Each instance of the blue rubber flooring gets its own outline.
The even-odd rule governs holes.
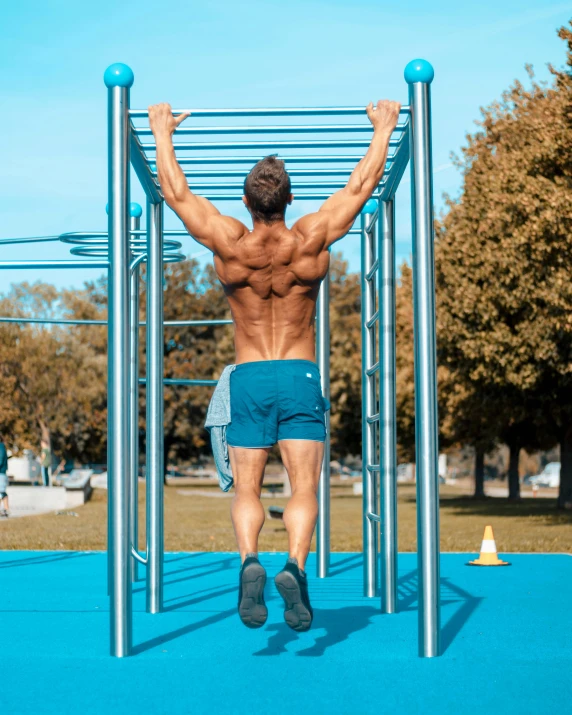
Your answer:
[[[267,589],[269,620],[264,628],[254,631],[243,627],[236,614],[238,556],[231,553],[174,553],[166,555],[165,614],[146,615],[143,580],[134,585],[134,656],[123,660],[109,657],[109,610],[106,592],[106,557],[98,552],[11,552],[0,552],[0,712],[12,715],[23,713],[101,713],[177,715],[181,713],[317,714],[322,713],[453,713],[463,715],[474,713],[553,713],[559,715],[570,712],[569,678],[572,671],[572,557],[568,555],[510,555],[511,568],[467,568],[468,554],[443,554],[441,561],[442,634],[443,656],[431,660],[417,657],[417,582],[415,553],[399,555],[399,614],[381,616],[377,600],[361,597],[362,563],[360,554],[334,553],[330,579],[314,579],[315,562],[311,556],[308,567],[315,618],[313,630],[299,635],[286,628],[272,577],[284,564],[285,554],[265,554],[260,558],[270,574]]]

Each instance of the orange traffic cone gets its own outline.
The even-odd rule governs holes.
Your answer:
[[[508,563],[499,559],[493,533],[492,526],[486,525],[485,529],[480,552],[480,555],[478,559],[470,561],[468,565],[487,566],[506,566],[511,565]]]

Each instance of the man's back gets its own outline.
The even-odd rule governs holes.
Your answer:
[[[169,105],[163,104],[149,108],[150,125],[156,141],[158,178],[166,202],[179,216],[192,236],[213,252],[216,271],[228,297],[235,325],[236,363],[272,360],[315,360],[315,307],[321,281],[327,272],[329,264],[329,247],[347,233],[364,204],[378,186],[383,176],[391,134],[397,122],[400,106],[397,102],[380,101],[375,108],[371,102],[365,110],[374,130],[369,149],[353,170],[346,186],[328,198],[318,211],[299,220],[292,229],[288,229],[284,220],[286,209],[293,199],[290,180],[283,161],[274,156],[265,157],[254,166],[245,179],[243,201],[253,220],[253,230],[249,231],[243,223],[221,213],[211,202],[189,190],[186,177],[177,161],[171,135],[190,113],[184,113],[175,118]]]
[[[325,249],[315,226],[304,231],[299,226],[303,220],[289,230],[283,223],[256,227],[252,232],[236,220],[227,238],[219,243],[215,255],[215,268],[229,302],[235,326],[236,363],[282,359],[300,359],[315,360],[315,309],[320,283],[326,274],[329,266],[329,253]]]

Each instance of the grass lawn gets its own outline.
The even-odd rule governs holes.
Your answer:
[[[572,513],[557,512],[553,499],[525,499],[519,504],[510,504],[503,497],[477,501],[462,495],[453,487],[441,486],[441,551],[478,552],[485,524],[493,524],[497,545],[500,552],[572,552]],[[102,550],[106,548],[107,516],[106,512],[107,492],[96,488],[89,503],[74,510],[77,516],[48,514],[0,521],[0,549]],[[212,488],[212,496],[206,496],[205,491],[183,486],[167,486],[165,490],[165,548],[169,551],[234,551],[235,544],[229,516],[230,497]],[[331,545],[333,551],[360,551],[362,547],[361,497],[353,496],[348,488],[332,488]],[[400,485],[398,491],[399,551],[412,551],[416,549],[415,485]],[[260,551],[285,551],[287,547],[286,533],[281,521],[267,519],[260,538]],[[286,502],[282,497],[271,496],[263,499],[265,508],[271,505],[283,506]],[[144,525],[145,512],[144,494],[140,495],[139,524]],[[139,547],[144,548],[143,534]],[[142,484],[139,492],[145,492]]]

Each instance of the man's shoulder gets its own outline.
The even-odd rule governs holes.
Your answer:
[[[219,218],[219,224],[214,242],[214,252],[222,257],[234,248],[238,241],[245,239],[251,232],[241,221],[231,216],[221,215]]]
[[[301,244],[310,248],[315,247],[319,250],[324,241],[327,234],[327,219],[320,211],[308,214],[298,219],[292,227],[292,232],[301,243]]]
[[[219,215],[219,224],[222,232],[226,238],[237,240],[250,233],[250,231],[244,223],[234,217],[226,215]]]

